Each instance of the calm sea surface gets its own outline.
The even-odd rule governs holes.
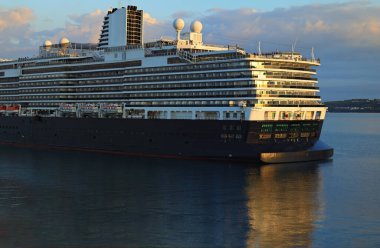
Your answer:
[[[380,114],[329,114],[321,139],[336,149],[333,161],[299,164],[256,166],[221,163],[133,158],[88,153],[66,152],[0,147],[0,247],[34,248],[113,247],[269,247],[380,247]]]

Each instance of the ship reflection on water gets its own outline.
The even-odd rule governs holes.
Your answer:
[[[319,196],[320,188],[320,180],[318,172],[318,163],[307,163],[303,164],[273,165],[261,167],[258,171],[252,170],[246,176],[247,180],[246,191],[248,199],[247,202],[248,216],[250,225],[250,229],[247,240],[247,247],[310,247],[312,244],[312,237],[315,223],[320,218],[322,204]]]
[[[319,167],[318,163],[301,164],[284,166],[251,166],[188,161],[131,158],[78,153],[43,151],[2,147],[0,154],[0,247],[126,247],[227,247],[307,247],[311,245],[314,225],[321,213]]]

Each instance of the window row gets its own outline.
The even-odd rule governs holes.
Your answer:
[[[132,61],[113,63],[96,64],[90,65],[81,65],[79,66],[73,65],[58,67],[50,67],[34,69],[24,69],[21,74],[37,74],[41,73],[62,72],[78,71],[93,70],[106,69],[123,68],[128,67],[141,66],[141,60],[136,60],[138,61]]]
[[[303,119],[307,120],[311,120],[315,119],[318,120],[320,119],[322,115],[322,111],[278,111],[280,112],[274,111],[266,111],[264,116],[265,120],[278,120],[276,119],[283,120],[303,120]],[[264,130],[265,131],[269,131],[269,127]],[[284,131],[282,130],[277,130],[276,128],[276,131]]]
[[[131,74],[162,73],[173,72],[195,71],[208,70],[229,69],[244,68],[248,68],[249,66],[249,62],[247,61],[242,61],[240,62],[235,62],[215,63],[199,64],[195,64],[176,66],[155,67],[145,68],[140,68],[128,69],[125,71],[127,75]]]
[[[107,95],[112,94],[117,94],[123,97],[128,99],[135,98],[197,98],[210,97],[214,98],[243,97],[261,97],[266,98],[266,97],[289,98],[311,98],[320,99],[319,96],[304,94],[298,94],[298,92],[291,94],[289,93],[285,95],[275,94],[271,95],[263,94],[257,94],[257,90],[211,90],[209,91],[175,91],[143,92],[135,93],[111,92],[107,91],[103,92],[89,92],[94,94],[85,94],[88,96],[98,96],[106,98]],[[10,98],[16,99],[21,97],[22,99],[35,98],[45,98],[45,95],[40,96],[45,93],[50,95],[47,96],[57,95],[63,97],[81,97],[82,95],[78,91],[71,89],[67,89],[63,91],[52,92],[48,89],[45,89],[45,92],[39,92],[40,95],[36,95],[38,93],[31,93],[18,96],[10,95],[7,98],[7,95],[0,95],[0,99],[5,99],[3,98],[12,99]],[[66,95],[69,94],[75,94],[76,95]],[[81,92],[84,93],[88,93],[86,92]]]
[[[240,71],[236,72],[215,72],[205,73],[183,74],[176,74],[158,75],[150,76],[128,77],[124,77],[124,82],[146,82],[163,81],[186,80],[208,79],[227,78],[233,78],[252,77],[251,71]],[[72,74],[74,73],[65,74],[61,74],[39,75],[22,77],[22,80],[39,79],[57,78],[78,79],[92,78],[103,77],[120,77],[124,76],[124,71],[108,71],[106,72],[100,72],[80,73]]]
[[[229,82],[205,82],[170,84],[147,84],[129,85],[123,86],[83,87],[61,88],[58,86],[65,86],[63,85],[59,85],[48,88],[39,88],[23,89],[17,90],[17,88],[14,90],[0,91],[0,94],[16,94],[25,93],[64,92],[93,92],[116,91],[141,91],[162,90],[197,89],[222,88],[240,88],[247,87],[252,88],[256,87],[253,81],[233,81]]]

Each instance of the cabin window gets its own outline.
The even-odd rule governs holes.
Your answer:
[[[315,119],[318,120],[321,118],[321,111],[317,111],[316,114]]]
[[[280,111],[280,116],[282,120],[290,120],[292,117],[292,112],[288,112],[282,111],[281,113]]]
[[[269,139],[273,136],[271,134],[259,134],[259,139]]]
[[[295,112],[294,115],[294,119],[297,120],[302,120],[304,113],[305,112],[299,111],[297,112]]]
[[[286,133],[277,133],[276,135],[275,133],[275,138],[278,139],[284,139],[288,136],[287,135]]]
[[[310,120],[312,120],[314,115],[314,111],[308,111],[307,110],[305,119]]]
[[[267,120],[275,120],[276,116],[276,111],[266,111],[264,115],[266,121]]]

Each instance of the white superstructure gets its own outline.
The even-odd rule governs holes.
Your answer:
[[[121,47],[128,45],[143,45],[143,10],[137,10],[137,7],[133,6],[129,6],[126,8],[122,8],[118,9],[116,8],[109,10],[104,20],[100,37],[99,42],[99,48]]]
[[[20,105],[20,115],[37,115],[87,117],[103,117],[111,115],[121,118],[170,119],[195,119],[240,120],[301,120],[324,119],[326,110],[318,94],[315,66],[319,66],[319,59],[306,59],[296,52],[277,52],[266,54],[257,54],[249,53],[237,46],[210,45],[203,42],[202,32],[203,24],[199,21],[194,21],[190,26],[190,32],[182,32],[187,27],[182,19],[177,19],[173,24],[178,36],[175,40],[165,39],[143,44],[143,12],[135,7],[124,8],[110,10],[105,18],[99,44],[84,44],[72,43],[67,39],[62,39],[59,45],[46,42],[40,49],[40,57],[22,59],[0,63],[0,105]]]

